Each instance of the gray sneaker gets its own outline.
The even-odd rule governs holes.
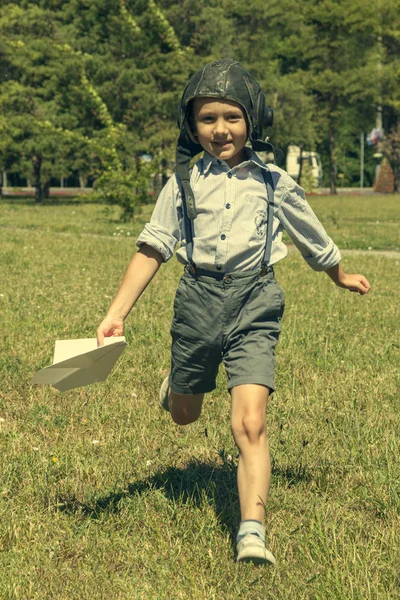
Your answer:
[[[168,375],[164,380],[161,386],[159,393],[159,403],[160,407],[169,412],[169,400],[168,396],[169,386],[169,382],[170,376]]]
[[[272,553],[266,549],[265,544],[258,535],[249,533],[240,540],[237,545],[237,562],[250,562],[257,565],[268,564],[276,565],[276,561]]]

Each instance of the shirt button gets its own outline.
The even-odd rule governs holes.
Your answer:
[[[228,175],[228,178],[232,178],[233,174],[230,172],[226,175]]]
[[[222,268],[222,266],[221,265],[217,265],[216,268],[219,272]]]
[[[222,240],[225,240],[226,239],[226,235],[224,234],[222,234],[221,237]]]
[[[231,204],[227,203],[226,205],[226,209],[230,209],[231,208]]]

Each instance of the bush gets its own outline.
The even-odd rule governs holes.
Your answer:
[[[394,193],[394,174],[388,159],[384,157],[381,163],[377,179],[374,186],[374,191],[377,193]]]
[[[308,161],[303,161],[303,167],[302,172],[301,181],[300,185],[302,186],[306,193],[310,193],[318,187],[318,184],[313,174],[311,165],[309,165]]]
[[[121,220],[126,221],[132,218],[137,207],[149,202],[150,196],[151,180],[155,170],[155,166],[149,163],[139,163],[138,167],[136,171],[126,171],[111,169],[104,171],[96,181],[93,187],[93,194],[91,194],[91,200],[121,206],[122,209]]]

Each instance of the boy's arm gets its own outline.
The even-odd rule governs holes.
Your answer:
[[[304,258],[313,269],[319,271],[324,270],[337,286],[364,295],[369,291],[371,286],[366,278],[359,274],[346,274],[339,265],[340,257],[340,251],[328,235],[305,198],[304,190],[293,181],[290,177],[286,175],[283,187],[286,188],[278,209],[278,217],[282,225],[302,254]]]
[[[342,288],[347,289],[352,292],[356,292],[362,295],[366,294],[370,289],[370,285],[368,281],[363,275],[359,274],[346,274],[342,269],[338,263],[334,266],[330,268],[325,271],[332,280],[338,286]]]
[[[341,269],[339,262],[341,258],[339,249],[327,234],[324,228],[306,200],[304,190],[291,178],[286,173],[282,186],[284,190],[278,210],[278,218],[308,264],[316,271],[325,271],[337,286],[365,295],[370,289],[370,284],[364,276],[359,274],[347,274]]]
[[[163,258],[159,252],[147,244],[143,244],[133,257],[126,271],[125,275],[118,292],[108,311],[107,315],[100,325],[97,330],[97,338],[98,346],[104,345],[104,337],[117,336],[123,335],[123,325],[126,318],[134,305],[154,276],[163,262]]]

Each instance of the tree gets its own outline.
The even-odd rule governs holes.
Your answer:
[[[359,111],[366,123],[371,119],[373,101],[376,97],[376,90],[370,83],[373,69],[372,52],[376,43],[375,7],[365,0],[358,0],[349,4],[343,0],[314,0],[307,5],[307,21],[310,25],[311,34],[303,53],[303,64],[304,80],[316,103],[316,117],[319,131],[327,131],[320,145],[327,150],[330,166],[330,182],[331,193],[336,193],[337,159],[337,144],[338,136],[349,114]]]
[[[303,17],[299,12],[297,5],[291,0],[272,0],[267,3],[257,0],[250,0],[246,3],[236,0],[231,3],[225,3],[232,20],[231,30],[235,32],[235,55],[257,78],[266,94],[267,105],[273,108],[275,114],[273,128],[268,134],[272,136],[272,142],[286,151],[288,144],[306,145],[311,149],[317,139],[312,117],[313,111],[312,97],[307,96],[303,81],[298,75],[298,50],[303,44],[308,30]]]
[[[0,91],[0,106],[1,112],[6,121],[9,142],[7,146],[9,167],[20,172],[29,178],[33,178],[36,191],[36,200],[40,202],[52,176],[66,176],[71,169],[71,162],[63,159],[72,151],[78,152],[77,141],[59,134],[65,126],[71,125],[73,118],[70,113],[65,111],[67,102],[63,81],[73,82],[76,77],[76,59],[66,59],[53,12],[30,4],[25,7],[7,3],[0,12],[0,32],[3,36],[4,62],[7,66],[7,75]]]
[[[160,146],[171,145],[177,134],[171,125],[176,112],[177,96],[181,89],[182,71],[188,68],[189,61],[174,32],[155,3],[150,1],[139,26],[130,11],[142,3],[109,2],[98,0],[89,3],[84,0],[71,0],[50,9],[49,2],[43,1],[34,5],[27,2],[7,3],[0,11],[0,33],[3,37],[10,77],[0,91],[0,105],[7,118],[16,156],[14,167],[27,174],[31,171],[35,181],[36,197],[39,202],[43,194],[42,177],[65,175],[66,167],[88,169],[90,156],[92,160],[89,175],[98,176],[106,169],[140,171],[139,157],[144,152],[156,152]],[[76,159],[70,161],[73,151]]]
[[[343,155],[356,157],[360,131],[369,131],[374,123],[376,107],[382,106],[387,130],[398,123],[400,78],[397,0],[380,0],[378,10],[366,0],[308,0],[299,12],[296,0],[247,0],[216,0],[202,5],[184,0],[40,0],[35,1],[1,2],[0,13],[0,73],[2,77],[0,96],[1,121],[0,164],[36,177],[38,200],[46,189],[51,176],[65,176],[74,170],[98,180],[98,186],[107,181],[108,189],[122,177],[125,191],[132,188],[131,181],[143,182],[147,171],[140,157],[148,153],[155,158],[153,165],[173,159],[177,134],[175,121],[178,101],[191,74],[206,62],[223,57],[238,59],[257,77],[266,93],[267,104],[276,110],[271,142],[284,150],[291,144],[318,151],[330,161],[330,188],[335,192],[337,164]]]
[[[375,77],[378,90],[376,102],[377,108],[382,111],[383,123],[382,123],[384,130],[389,131],[396,128],[400,119],[400,38],[399,34],[400,20],[400,6],[397,0],[380,0],[377,9],[376,19],[377,21],[377,40],[375,56]]]

